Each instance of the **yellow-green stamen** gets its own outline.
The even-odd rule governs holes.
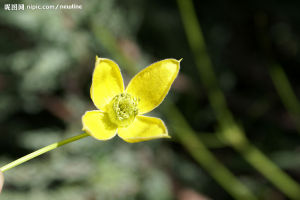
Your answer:
[[[122,94],[117,95],[114,97],[109,105],[109,109],[108,113],[110,118],[113,123],[117,125],[122,127],[126,127],[132,123],[138,113],[138,106],[137,108],[138,103],[138,99],[136,97],[132,97],[130,94],[124,93],[120,93]]]

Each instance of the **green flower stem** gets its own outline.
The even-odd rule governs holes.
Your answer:
[[[87,133],[82,133],[82,134],[66,139],[59,142],[57,142],[42,148],[29,154],[18,159],[0,168],[2,169],[0,169],[3,173],[4,172],[17,166],[40,155],[64,145],[75,141],[83,138],[89,136]]]
[[[193,4],[191,0],[177,0],[183,23],[189,43],[193,52],[202,81],[207,90],[210,102],[213,108],[222,130],[220,135],[235,149],[257,170],[291,199],[300,199],[300,185],[279,168],[258,149],[249,142],[245,136],[244,132],[240,129],[233,118],[231,113],[228,109],[224,95],[218,86],[217,80],[213,70],[212,64],[209,56],[206,50],[204,39],[200,26],[197,19]]]

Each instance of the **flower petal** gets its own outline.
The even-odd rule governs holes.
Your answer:
[[[118,133],[119,137],[120,137],[127,142],[131,143],[145,141],[153,139],[162,138],[170,138],[166,127],[161,119],[152,117],[141,116],[137,116],[132,124],[128,127],[124,128],[120,128],[118,129]]]
[[[159,105],[163,100],[167,94],[169,90],[179,71],[180,66],[180,61],[173,59],[166,59],[161,61],[154,63],[143,70],[136,75],[130,82],[127,88],[126,87],[126,92],[140,99],[138,104],[139,114],[143,114],[149,112]]]
[[[82,130],[87,132],[90,135],[95,138],[99,140],[106,140],[110,139],[116,135],[116,133],[117,127],[109,121],[107,114],[97,110],[93,110],[95,111],[87,111],[82,117],[83,128]]]
[[[122,93],[124,90],[124,85],[122,76],[120,70],[118,66],[114,61],[107,59],[103,58],[99,58],[96,56],[95,68],[94,70],[91,89],[90,91],[92,99],[97,108],[101,110],[106,111],[105,106],[110,102],[112,98],[118,94]]]

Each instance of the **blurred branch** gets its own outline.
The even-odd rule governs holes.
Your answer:
[[[228,109],[224,95],[218,86],[217,80],[213,70],[212,64],[209,56],[206,50],[203,34],[197,19],[193,4],[191,0],[177,0],[186,34],[191,48],[194,55],[201,79],[207,90],[209,99],[221,127],[221,134],[226,142],[227,140],[231,146],[235,149],[256,169],[261,173],[291,199],[300,199],[300,185],[292,179],[283,171],[279,168],[260,151],[247,140],[244,133],[234,120],[231,113]]]
[[[168,121],[170,121],[174,127],[174,130],[177,136],[190,153],[201,166],[206,169],[209,174],[235,199],[255,200],[256,198],[227,168],[215,158],[215,157],[207,148],[197,137],[197,135],[192,129],[185,121],[184,117],[177,108],[177,107],[170,103],[170,109],[166,109],[164,113],[168,117]],[[113,57],[117,59],[120,64],[125,67],[131,73],[137,71],[136,63],[132,60],[130,60],[124,56],[122,51],[117,45],[117,43],[113,36],[106,30],[102,27],[97,26],[97,23],[92,23],[91,25],[93,30],[96,37],[101,43],[109,52]],[[104,38],[109,38],[104,43],[103,43]]]
[[[219,138],[215,133],[198,133],[197,135],[200,139],[205,145],[206,146],[209,148],[223,148],[228,146],[228,144],[224,141]]]
[[[295,122],[296,127],[298,131],[299,134],[300,132],[300,104],[294,92],[293,91],[292,87],[283,69],[278,63],[274,63],[270,68],[270,74],[274,85],[284,105],[292,117]]]
[[[271,78],[280,98],[284,105],[287,110],[292,117],[297,130],[300,135],[300,103],[295,94],[287,76],[283,68],[274,58],[271,48],[271,42],[266,33],[266,28],[268,20],[266,16],[262,14],[258,14],[255,18],[255,22],[258,30],[258,37],[260,41],[263,50],[266,55],[267,59],[267,63],[271,77]]]
[[[200,165],[230,194],[233,198],[238,199],[257,199],[248,189],[248,188],[241,183],[222,163],[217,160],[214,156],[197,137],[196,133],[193,131],[177,108],[176,108],[174,104],[170,103],[168,108],[164,112],[167,117],[168,121],[172,126],[171,127],[173,128],[177,138],[179,138],[183,145]]]
[[[222,137],[221,139],[219,134],[211,133],[198,132],[194,134],[196,134],[198,139],[201,140],[201,141],[206,147],[210,149],[214,149],[228,147],[228,144],[224,140]],[[171,139],[175,142],[180,142],[179,138],[173,138]]]

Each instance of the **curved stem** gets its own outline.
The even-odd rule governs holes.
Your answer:
[[[4,172],[17,166],[40,155],[57,148],[64,145],[72,142],[83,138],[89,135],[86,133],[82,133],[82,134],[66,139],[59,142],[57,142],[42,148],[29,154],[22,157],[0,168],[1,171]]]

